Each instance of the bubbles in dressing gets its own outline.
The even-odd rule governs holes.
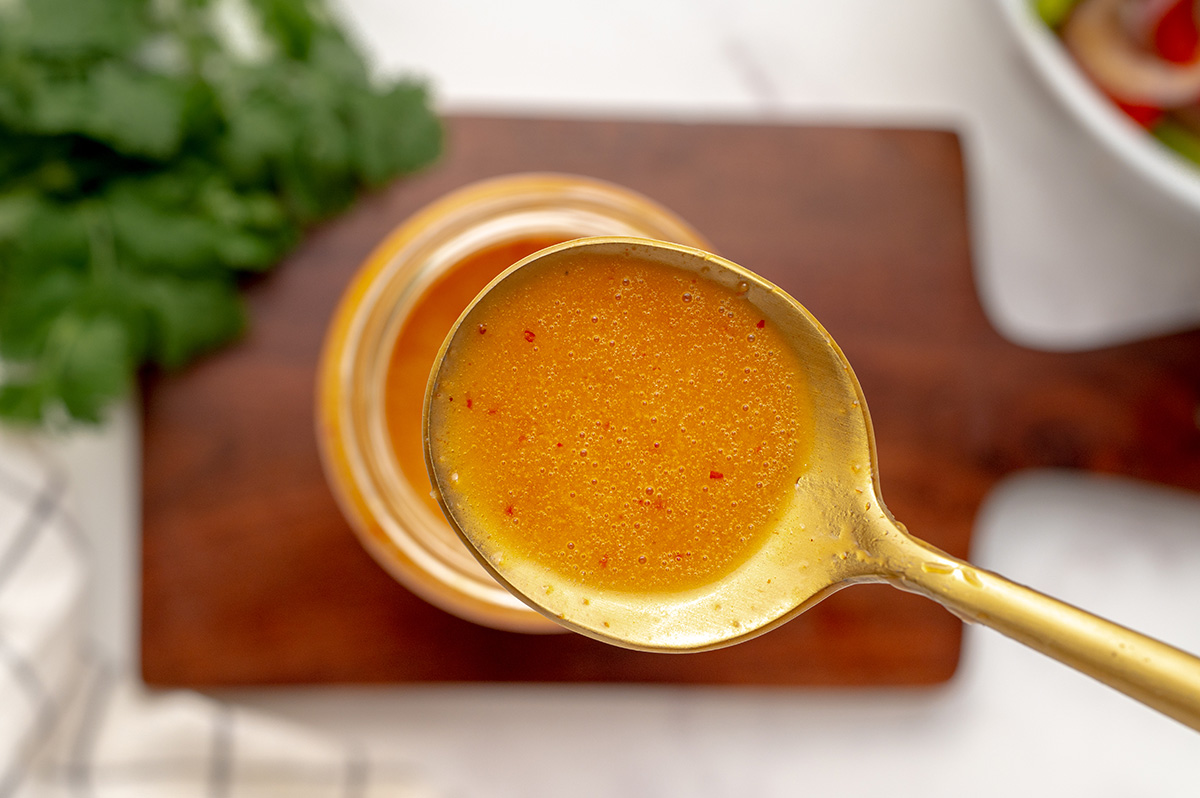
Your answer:
[[[673,267],[639,260],[578,253],[569,265],[511,277],[475,308],[448,351],[430,410],[430,433],[438,439],[439,469],[460,475],[445,498],[477,520],[480,550],[503,552],[508,564],[534,560],[567,580],[597,589],[669,591],[701,586],[736,568],[761,546],[774,515],[794,483],[811,438],[811,417],[802,366],[782,337],[744,295]],[[602,319],[607,332],[598,341],[592,329]],[[461,333],[483,327],[487,335]]]

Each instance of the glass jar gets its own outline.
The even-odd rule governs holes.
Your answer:
[[[528,174],[496,178],[469,185],[432,203],[393,231],[366,260],[345,291],[328,329],[318,373],[316,424],[325,474],[345,517],[371,555],[398,581],[427,601],[459,617],[494,628],[523,632],[550,632],[562,629],[514,597],[480,566],[437,509],[426,474],[410,464],[422,458],[404,457],[406,447],[419,449],[420,401],[414,416],[399,393],[422,399],[436,348],[472,296],[455,297],[456,308],[443,300],[459,275],[448,276],[489,253],[511,256],[492,265],[479,287],[531,250],[560,241],[595,235],[623,235],[665,240],[705,249],[712,249],[693,229],[669,211],[642,196],[612,184],[570,175]],[[414,336],[425,336],[432,351],[412,352]],[[428,324],[426,311],[438,311],[438,324]],[[414,329],[419,320],[432,329]]]

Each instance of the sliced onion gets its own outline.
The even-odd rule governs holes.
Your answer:
[[[1124,0],[1083,0],[1072,13],[1063,30],[1064,41],[1081,65],[1102,88],[1115,99],[1130,104],[1168,109],[1181,107],[1200,100],[1200,61],[1187,64],[1174,64],[1142,49],[1127,34],[1122,25],[1119,12]]]
[[[1155,30],[1163,18],[1180,0],[1122,0],[1117,12],[1120,22],[1130,40],[1137,45],[1148,49],[1152,47]]]

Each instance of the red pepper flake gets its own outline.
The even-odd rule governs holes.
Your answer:
[[[607,556],[602,556],[599,561],[600,567],[606,568],[608,564],[608,560]]]
[[[466,405],[468,409],[472,409],[473,407],[473,401],[469,396],[466,401]]]
[[[535,338],[535,333],[527,329],[524,332],[524,337],[527,342],[533,342]]]
[[[559,442],[555,445],[560,448],[563,447],[563,443],[561,442]]]
[[[761,329],[765,327],[765,319],[761,319],[757,322],[756,327],[760,329]]]
[[[483,324],[479,324],[478,326],[478,330],[479,334],[486,334],[487,329],[485,325]]]
[[[527,436],[525,434],[521,434],[518,438],[518,442],[521,443],[525,442],[527,440]]]
[[[505,509],[505,513],[510,516],[514,515],[514,507],[510,503]]]
[[[495,415],[497,412],[496,408],[489,408],[487,412],[490,415]]]
[[[710,470],[710,474],[709,475],[710,479],[721,479],[725,476],[722,473],[714,470]]]

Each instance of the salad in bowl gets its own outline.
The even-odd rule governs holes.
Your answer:
[[[1042,20],[1060,35],[1069,53],[1094,83],[1123,112],[1167,146],[1200,166],[1200,0],[1038,0],[1036,7]]]
[[[1067,108],[1110,150],[1156,184],[1200,211],[1200,0],[1001,0],[1000,4],[1019,41],[1043,78]]]

